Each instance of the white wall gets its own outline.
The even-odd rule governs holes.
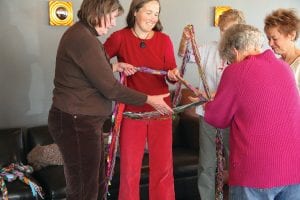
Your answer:
[[[218,5],[227,5],[240,10],[244,12],[247,23],[257,27],[263,31],[264,22],[264,17],[273,10],[280,8],[296,8],[300,15],[300,0],[251,0],[195,0],[175,1],[179,3],[167,0],[161,0],[162,8],[161,18],[165,28],[165,32],[169,33],[173,41],[175,49],[175,54],[179,46],[179,43],[183,27],[187,24],[193,24],[195,28],[196,38],[199,44],[213,40],[217,40],[219,37],[219,29],[213,26],[214,14],[214,7]],[[186,77],[193,85],[198,85],[199,80],[196,64],[188,64],[187,68]],[[181,63],[180,58],[177,56],[177,63],[179,67]]]
[[[10,127],[23,126],[28,127],[47,123],[47,115],[51,102],[56,51],[60,37],[67,27],[56,27],[48,25],[48,0],[28,0],[24,1],[16,0],[0,0],[0,60],[1,64],[0,71],[0,127]],[[219,34],[217,28],[213,26],[213,8],[217,5],[227,5],[241,10],[245,13],[248,23],[256,26],[262,30],[263,24],[263,20],[266,14],[273,10],[281,7],[288,8],[297,8],[299,13],[300,4],[299,0],[222,0],[161,0],[162,9],[161,20],[164,26],[164,31],[169,34],[174,44],[175,54],[177,51],[182,29],[187,24],[194,24],[197,38],[199,43],[218,39]],[[185,78],[195,85],[198,84],[197,70],[195,65],[189,64]],[[125,25],[125,18],[130,4],[130,0],[120,0],[125,9],[125,14],[118,19],[118,25],[114,30],[121,28]],[[81,0],[72,0],[75,16],[81,3]],[[177,65],[181,66],[181,59],[177,57]]]

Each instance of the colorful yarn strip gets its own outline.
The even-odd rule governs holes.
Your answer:
[[[176,107],[180,101],[181,97],[182,82],[180,81],[176,83],[176,86],[173,99],[172,104],[173,107]],[[190,53],[189,48],[186,48],[186,49],[182,62],[181,66],[179,70],[180,76],[183,77],[186,70],[186,65],[190,58]]]
[[[198,90],[189,83],[184,79],[180,76],[176,75],[177,79],[178,77],[179,82],[180,82],[193,92],[196,96],[197,97],[199,97],[201,94]]]
[[[112,179],[115,165],[117,151],[118,147],[120,130],[123,114],[125,107],[125,105],[121,103],[116,103],[112,116],[112,123],[113,125],[110,132],[109,137],[111,137],[111,142],[108,147],[107,161],[106,166],[106,179],[105,194],[105,199],[107,199],[107,195],[109,195],[108,188]],[[155,117],[160,116],[160,113],[156,111],[152,111],[154,112],[138,113],[129,113],[131,112],[124,113],[126,117],[127,116],[135,118],[151,118]],[[147,67],[141,66],[136,69],[140,72],[157,75],[167,75],[167,72],[162,70],[155,70]],[[199,101],[190,104],[175,108],[174,113],[182,112],[185,109],[192,106],[201,104],[207,101],[203,97],[199,97]],[[126,78],[125,76],[122,72],[121,75],[120,82],[125,85],[126,85]]]
[[[30,186],[33,196],[36,198],[38,194],[42,199],[44,199],[44,195],[41,187],[27,177],[26,174],[29,174],[33,172],[33,168],[31,166],[27,165],[12,163],[7,167],[1,168],[0,171],[0,178],[1,190],[3,197],[4,200],[8,200],[8,192],[4,181],[11,182],[17,179],[17,178],[21,181]]]
[[[149,112],[138,113],[132,112],[124,112],[123,115],[130,118],[135,119],[148,119],[160,117],[164,117],[157,111],[151,111]],[[193,106],[195,106],[203,104],[206,102],[207,102],[207,100],[201,96],[200,98],[199,96],[199,101],[184,105],[173,108],[173,115],[175,115]]]
[[[3,176],[2,178],[2,173],[0,176],[0,188],[2,195],[2,199],[4,200],[8,200],[8,193],[6,185]]]
[[[126,106],[122,103],[117,102],[114,108],[114,110],[112,116],[112,123],[113,125],[110,132],[109,136],[111,139],[111,141],[108,147],[107,161],[106,166],[106,179],[107,177],[105,191],[107,195],[104,195],[106,199],[108,194],[109,196],[108,188],[112,179],[115,165],[117,151],[118,147],[120,130],[123,114],[125,107]],[[141,66],[143,67],[137,67],[137,70],[140,72],[158,75],[165,75],[168,73],[165,71],[161,70],[157,70],[151,69],[147,67]],[[120,83],[124,84],[122,85],[127,85],[126,82],[126,78],[124,73],[121,73]]]
[[[208,99],[210,100],[211,98],[211,94],[208,85],[205,73],[203,69],[203,67],[201,63],[201,59],[198,47],[196,43],[194,31],[194,29],[193,25],[189,25],[189,30],[191,37],[191,44],[195,58],[196,64],[198,65],[198,69],[199,75],[205,91],[205,95],[206,94]]]
[[[216,153],[217,159],[216,186],[216,200],[223,200],[223,188],[224,184],[223,180],[224,162],[225,158],[224,160],[223,146],[224,148],[222,133],[220,129],[216,129]],[[198,47],[197,46],[195,38],[194,29],[193,25],[189,25],[189,30],[191,37],[191,43],[196,63],[198,66],[198,70],[203,86],[204,89],[208,99],[211,100],[211,95],[206,78],[206,76],[201,63],[201,59]]]
[[[216,181],[216,198],[217,200],[221,200],[223,199],[223,195],[224,177],[224,167],[225,161],[224,152],[223,137],[222,133],[220,129],[217,129],[216,132],[216,137],[215,141],[216,145],[216,154],[217,162]]]
[[[136,69],[140,72],[151,74],[156,75],[167,75],[167,71],[161,70],[156,70],[143,66],[139,67],[136,67]]]
[[[106,176],[105,195],[105,199],[107,199],[107,195],[109,195],[108,188],[113,177],[114,169],[115,168],[116,156],[119,142],[119,138],[121,123],[122,122],[123,112],[125,108],[125,104],[118,102],[116,102],[113,112],[112,117],[112,127],[109,136],[111,139],[111,141],[108,147],[108,151],[106,163]],[[126,85],[126,78],[124,73],[121,73],[120,82],[124,85]]]

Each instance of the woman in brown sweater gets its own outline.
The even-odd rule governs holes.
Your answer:
[[[162,114],[170,114],[173,110],[162,100],[169,94],[154,96],[148,96],[144,94],[125,87],[116,80],[113,75],[113,71],[124,71],[128,74],[134,72],[130,65],[123,63],[110,64],[102,45],[97,37],[106,34],[109,29],[116,25],[116,17],[123,13],[123,9],[118,0],[84,0],[78,13],[79,20],[65,32],[61,39],[57,52],[54,82],[53,103],[49,113],[48,123],[50,132],[55,142],[58,146],[63,156],[68,200],[87,200],[104,199],[105,166],[104,149],[102,135],[102,127],[105,120],[111,114],[112,108],[112,101],[119,101],[127,104],[138,105],[143,105],[146,103],[152,106]]]

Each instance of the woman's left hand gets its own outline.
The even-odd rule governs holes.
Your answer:
[[[177,68],[173,68],[175,69],[169,70],[168,71],[167,75],[169,80],[174,81],[178,81],[178,77],[177,79],[176,75],[179,76],[180,76],[180,74]]]
[[[137,72],[136,66],[135,68],[133,65],[126,63],[122,62],[118,62],[118,63],[113,64],[113,71],[116,72],[114,71],[122,72],[127,76],[133,75],[133,74]]]

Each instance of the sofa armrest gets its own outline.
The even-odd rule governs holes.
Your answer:
[[[19,128],[11,128],[9,129],[1,129],[0,132],[0,166],[6,166],[12,163],[16,163],[23,162],[23,164],[25,160],[23,136],[23,129]]]
[[[38,144],[42,146],[54,143],[54,142],[48,130],[48,126],[44,125],[45,126],[41,126],[29,128],[27,129],[26,140],[27,141],[26,144],[27,144],[26,148],[27,152],[29,152]]]

